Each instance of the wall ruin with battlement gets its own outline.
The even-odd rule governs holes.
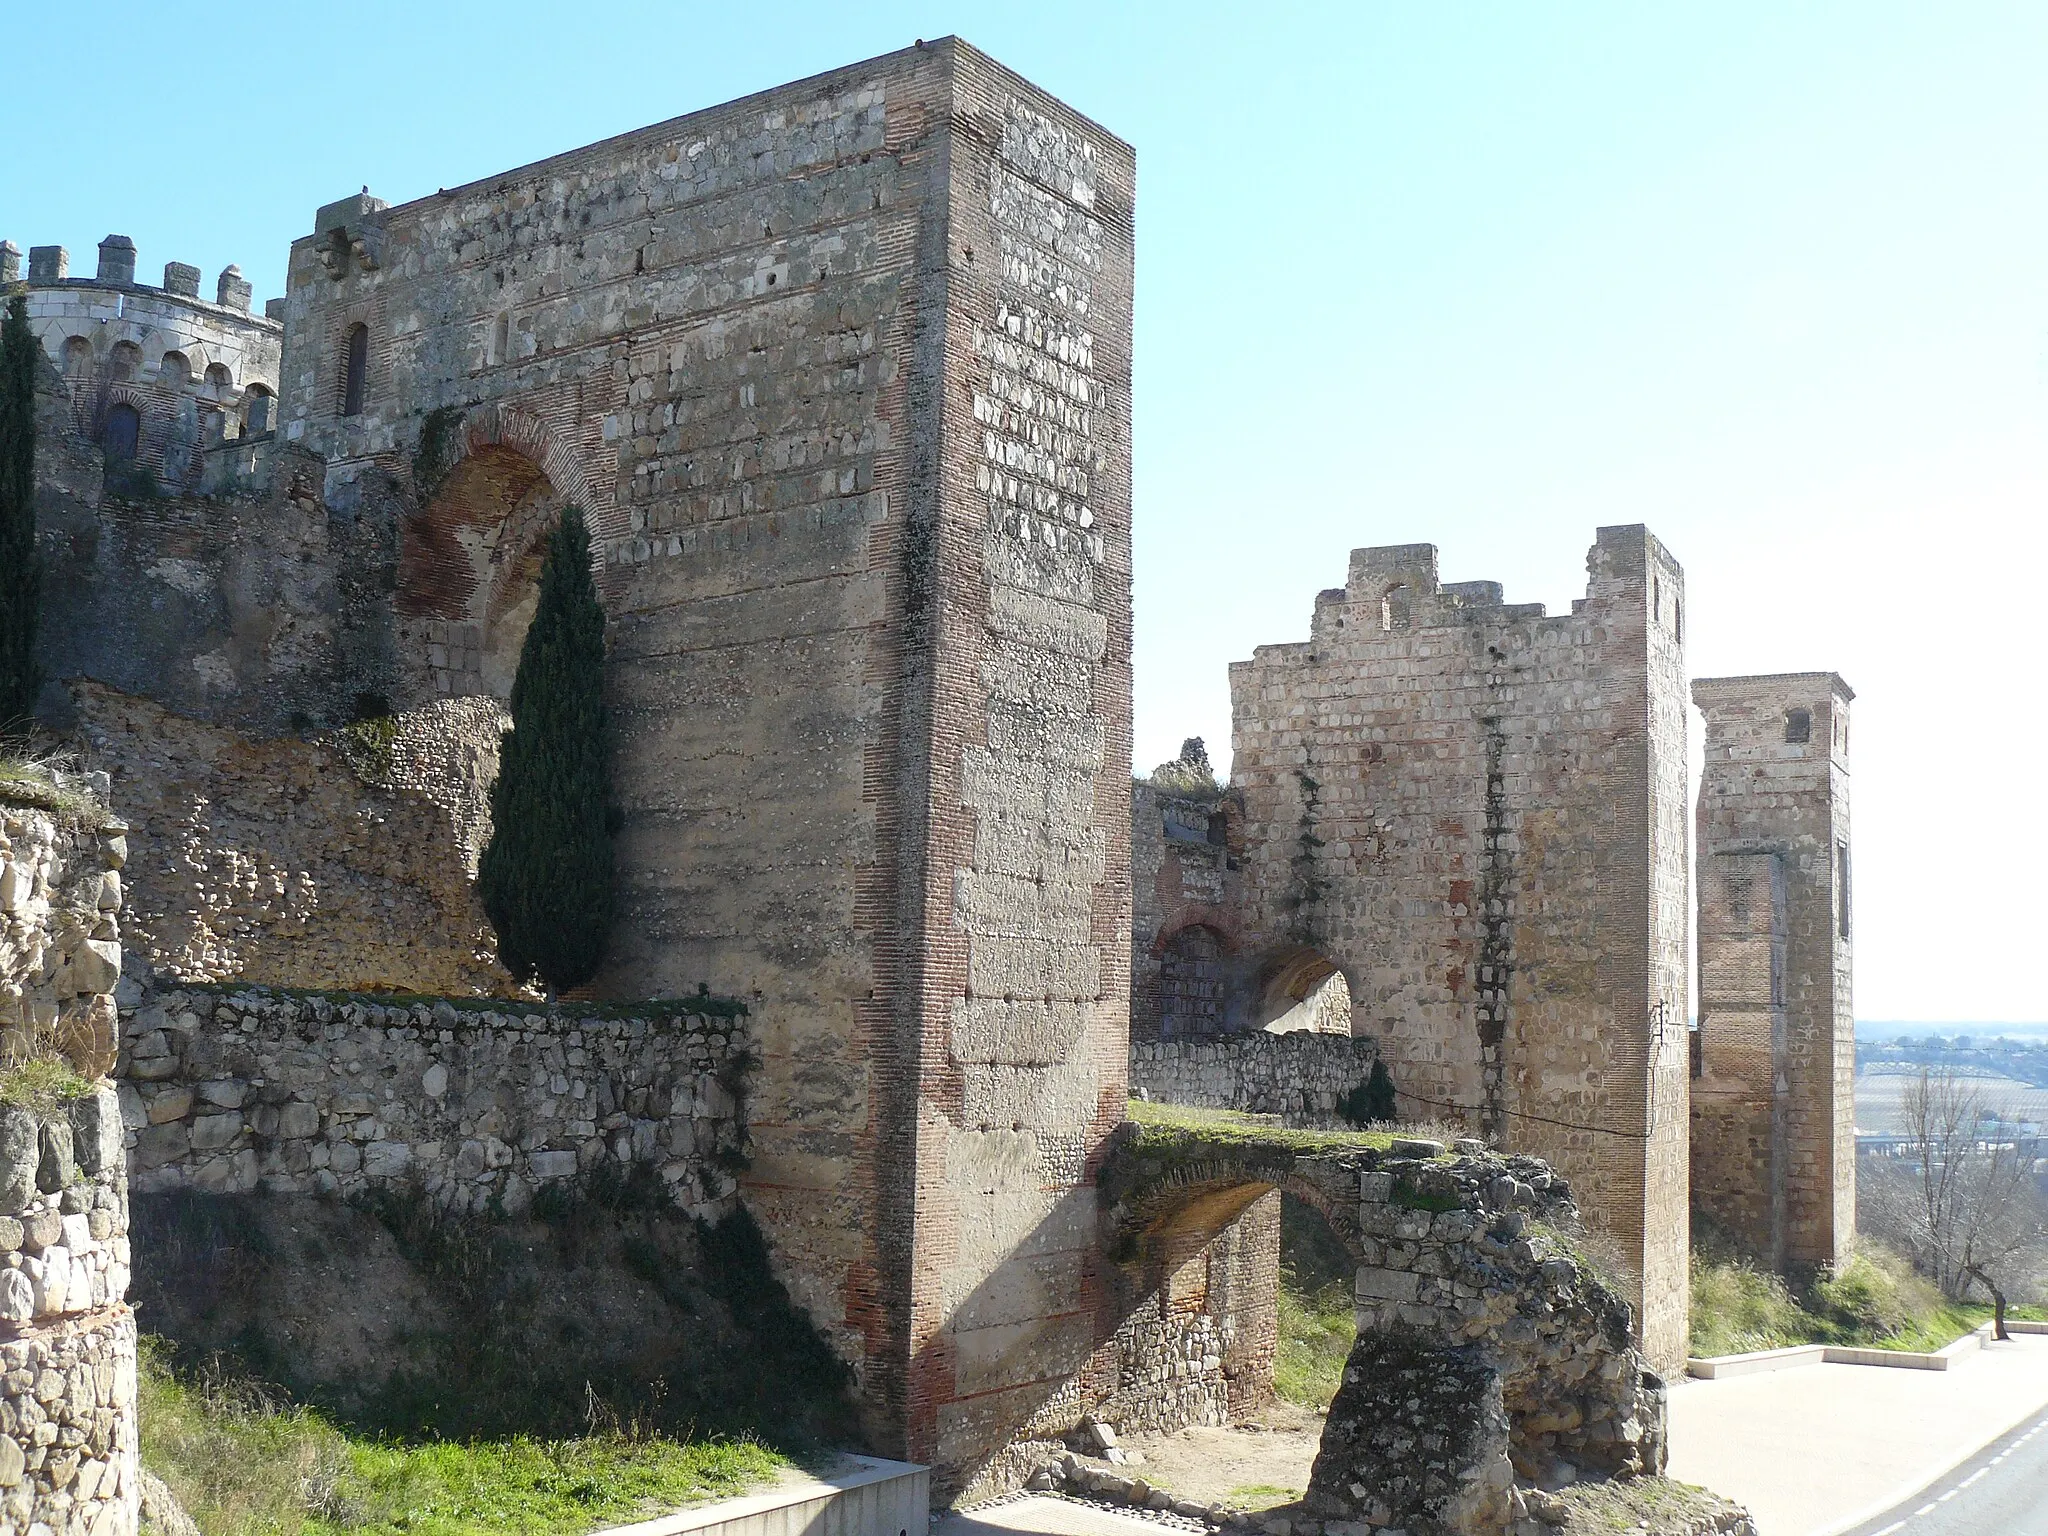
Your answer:
[[[1683,1358],[1687,1297],[1686,930],[1687,900],[1683,574],[1645,528],[1601,528],[1588,559],[1588,594],[1565,615],[1505,602],[1497,583],[1441,583],[1430,545],[1355,550],[1346,586],[1318,595],[1310,640],[1264,647],[1231,669],[1234,728],[1233,788],[1243,797],[1246,899],[1241,943],[1253,954],[1308,954],[1340,970],[1349,989],[1353,1032],[1375,1037],[1411,1116],[1460,1118],[1500,1144],[1545,1159],[1570,1177],[1588,1214],[1622,1241],[1634,1269],[1647,1353],[1662,1366]]]
[[[300,761],[307,739],[363,716],[505,695],[530,607],[540,539],[563,504],[581,504],[596,529],[609,631],[621,914],[600,993],[631,999],[713,990],[747,997],[763,1023],[746,1193],[795,1292],[859,1369],[880,1444],[967,1477],[1038,1413],[1058,1410],[1110,1322],[1096,1264],[1090,1169],[1124,1105],[1129,956],[1129,366],[1134,164],[1129,146],[951,38],[786,86],[394,207],[361,195],[321,208],[288,265],[275,440],[209,483],[136,492],[49,384],[42,500],[53,675],[95,681],[243,739],[228,756]],[[352,789],[278,804],[286,851],[275,883],[239,881],[202,948],[218,980],[267,980],[269,936],[308,914],[288,874],[358,821],[366,800]],[[389,985],[418,958],[365,932],[349,986]],[[191,881],[139,872],[137,901],[178,920]],[[72,722],[107,708],[81,686],[51,706]],[[450,943],[430,946],[466,990],[488,990]],[[168,802],[149,830],[168,844],[188,834]],[[418,872],[378,888],[404,902],[434,884]],[[461,928],[467,907],[448,892],[436,932]]]
[[[211,300],[200,297],[200,269],[177,261],[165,265],[161,287],[136,282],[137,248],[126,235],[109,235],[100,245],[97,273],[91,278],[69,276],[69,253],[61,246],[32,247],[25,283],[30,328],[61,378],[69,427],[176,490],[199,490],[217,449],[270,432],[279,378],[282,326],[272,315],[251,313],[251,288],[233,265],[220,272]],[[20,279],[19,253],[11,243],[0,243],[0,286]]]

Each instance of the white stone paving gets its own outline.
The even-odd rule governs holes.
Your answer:
[[[1827,1536],[1850,1529],[1910,1496],[2048,1403],[2048,1335],[2030,1335],[1987,1345],[1943,1372],[1827,1364],[1722,1380],[1687,1380],[1671,1391],[1670,1476],[1710,1488],[1750,1508],[1761,1536]]]

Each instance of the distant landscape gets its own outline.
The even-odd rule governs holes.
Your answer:
[[[2014,1121],[2048,1124],[2048,1024],[2013,1024],[1875,1022],[1857,1021],[1856,1117],[1858,1132],[1866,1134],[1903,1131],[1899,1110],[1903,1095],[1922,1068],[1939,1066],[1984,1079],[1981,1089],[1986,1106]]]

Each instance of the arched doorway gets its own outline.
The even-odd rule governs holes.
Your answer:
[[[1326,956],[1310,947],[1295,947],[1268,958],[1259,968],[1253,1008],[1253,1023],[1272,1033],[1300,1031],[1352,1034],[1352,1003],[1349,985],[1341,969]]]
[[[566,503],[540,466],[513,448],[491,443],[468,452],[451,470],[425,507],[402,526],[398,604],[409,634],[408,674],[412,692],[427,698],[484,697],[508,700],[524,639],[538,600],[538,578],[545,542]]]

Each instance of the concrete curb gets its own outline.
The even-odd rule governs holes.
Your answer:
[[[1985,1323],[1936,1352],[1926,1353],[1831,1345],[1803,1345],[1717,1357],[1693,1358],[1687,1361],[1687,1374],[1698,1379],[1721,1379],[1824,1363],[1945,1371],[1953,1361],[1976,1352],[1992,1334],[1993,1324]],[[2009,1334],[2048,1334],[2048,1322],[2007,1320]]]
[[[844,1536],[925,1536],[929,1520],[929,1470],[924,1466],[855,1455],[844,1469],[816,1478],[804,1477],[766,1491],[598,1532],[592,1536],[782,1536],[786,1533],[828,1529]]]

